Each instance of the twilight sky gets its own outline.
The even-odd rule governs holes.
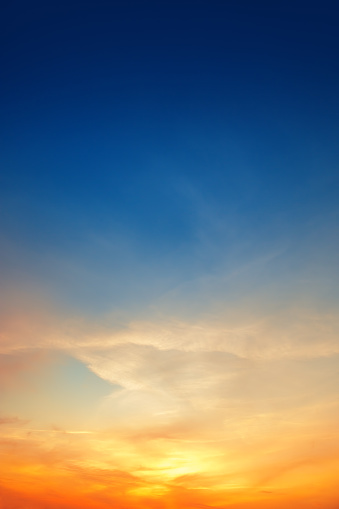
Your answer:
[[[1,41],[0,270],[0,509],[284,509],[288,506],[304,509],[337,509],[339,502],[339,291],[338,257],[339,105],[339,7],[336,1],[162,0],[18,0],[3,4],[0,25]]]

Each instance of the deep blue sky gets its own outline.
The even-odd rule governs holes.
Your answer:
[[[306,253],[322,249],[321,263],[333,266],[336,250],[335,231],[338,214],[339,6],[335,1],[152,1],[7,2],[1,11],[2,76],[1,81],[1,208],[2,270],[4,278],[27,278],[45,285],[63,301],[104,308],[113,304],[124,307],[138,295],[146,302],[191,278],[215,273],[219,267],[281,249],[290,253],[280,270],[299,271]]]

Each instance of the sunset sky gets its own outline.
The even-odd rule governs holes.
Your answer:
[[[338,271],[339,151],[339,5],[337,1],[321,0],[15,0],[3,3],[0,25],[1,41],[0,270],[0,509],[339,509],[339,275]]]

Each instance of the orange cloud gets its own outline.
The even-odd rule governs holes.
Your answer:
[[[266,317],[248,315],[242,310],[235,319],[226,313],[221,319],[181,321],[171,319],[131,322],[119,328],[106,316],[99,325],[95,320],[71,318],[37,305],[38,299],[30,307],[23,304],[15,315],[15,308],[2,313],[3,323],[0,362],[0,387],[11,403],[15,390],[21,393],[17,411],[10,408],[1,418],[0,447],[1,509],[112,509],[208,509],[212,508],[257,509],[284,509],[288,506],[306,509],[338,509],[336,472],[339,468],[339,440],[335,424],[339,415],[337,381],[338,321],[335,315],[304,313],[297,309]],[[62,377],[50,384],[50,392],[39,400],[39,393],[46,389],[50,365],[58,356],[54,352],[64,352],[78,359],[69,379]],[[91,399],[89,386],[80,379],[80,360],[107,384],[107,392],[99,390]],[[27,418],[27,409],[38,403],[39,424]],[[29,391],[25,385],[28,378],[39,381]],[[71,420],[73,410],[81,416],[81,423]],[[78,382],[77,391],[71,391]]]
[[[46,364],[50,361],[50,354],[45,351],[39,350],[23,351],[0,355],[0,388],[3,390],[7,390],[11,388],[16,387],[22,383],[19,375],[33,373],[39,367]]]

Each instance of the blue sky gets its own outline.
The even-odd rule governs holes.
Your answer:
[[[134,301],[136,291],[145,303],[185,281],[241,263],[277,250],[292,249],[294,257],[310,256],[303,251],[302,242],[318,246],[317,233],[331,236],[337,217],[338,106],[337,33],[338,8],[332,2],[255,2],[96,2],[21,2],[5,7],[3,39],[5,50],[2,86],[3,105],[1,198],[5,272],[12,271],[38,280],[60,299],[76,306],[101,309]]]

